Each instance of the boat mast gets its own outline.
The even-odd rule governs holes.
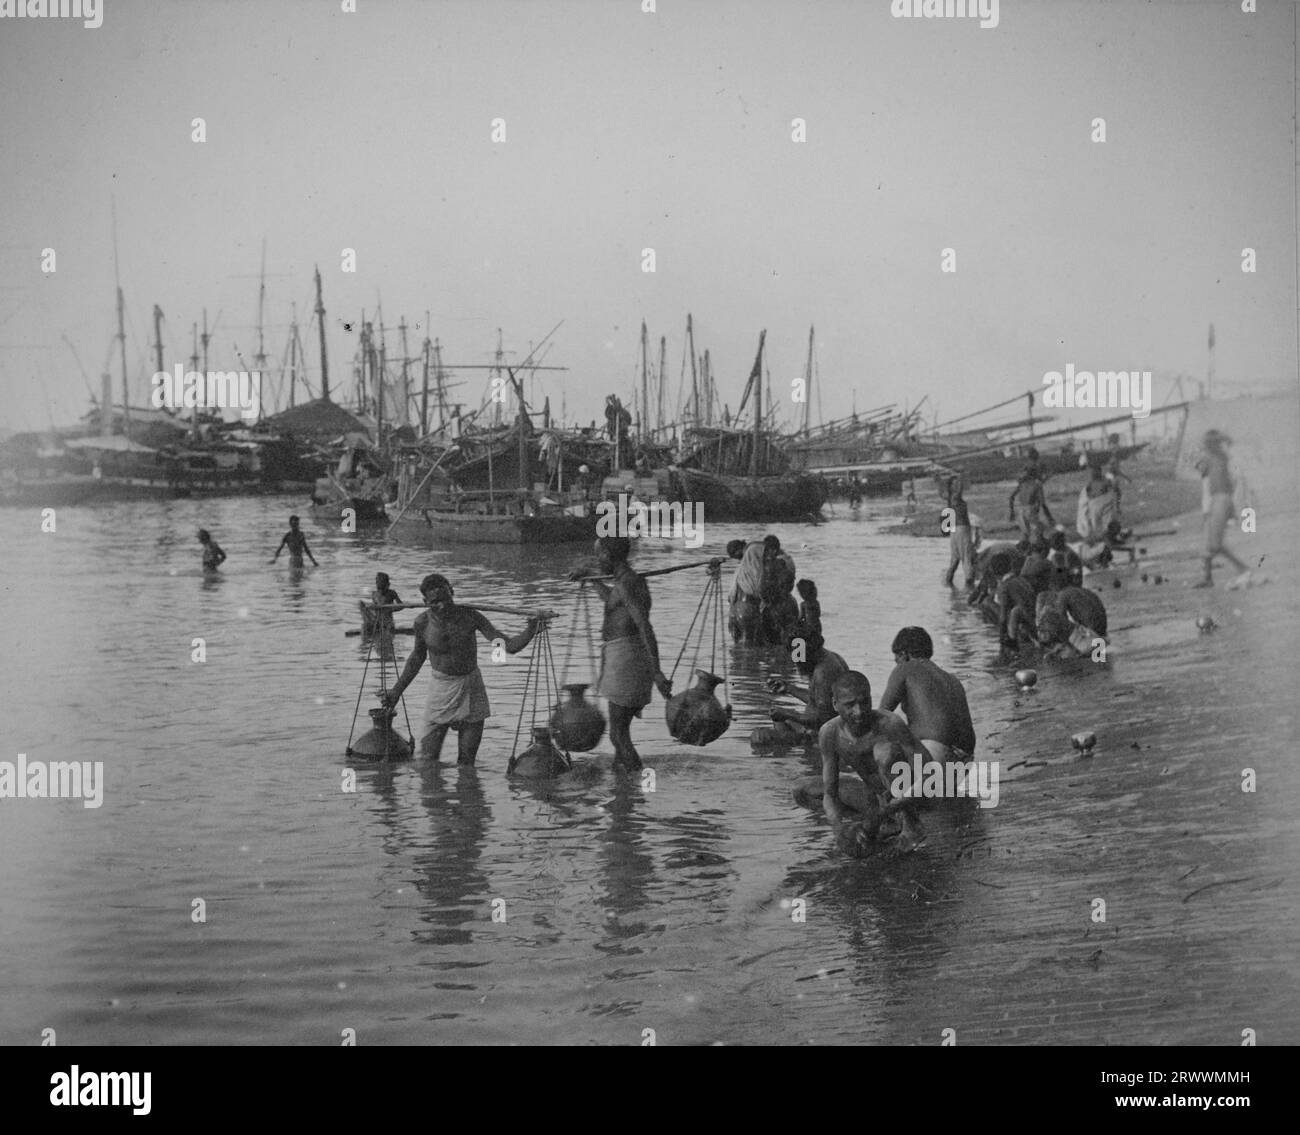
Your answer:
[[[502,390],[502,378],[501,373],[504,356],[502,330],[498,327],[498,340],[494,360],[494,367],[491,388],[493,396],[499,396]],[[493,425],[499,427],[502,423],[502,409],[503,401],[500,397],[496,397],[493,418]]]
[[[406,425],[409,421],[410,390],[407,327],[404,315],[402,315],[399,324],[400,339],[402,354],[401,374],[402,394],[401,413],[397,415],[398,425]]]
[[[424,437],[428,431],[429,376],[432,345],[427,333],[429,325],[429,313],[426,311],[426,334],[422,346],[422,389],[420,419],[420,436]]]
[[[292,307],[291,337],[290,346],[290,380],[289,407],[293,408],[295,404],[295,392],[297,372],[297,348],[299,332],[296,316],[296,300]]]
[[[525,490],[529,488],[529,474],[526,429],[528,422],[527,412],[524,400],[522,384],[515,378],[512,370],[510,376],[515,388],[518,401],[518,434],[519,487]]]
[[[808,357],[806,366],[805,377],[803,422],[803,432],[806,437],[810,430],[810,416],[811,400],[810,395],[813,378],[814,327],[810,326]]]
[[[696,362],[696,356],[693,335],[692,315],[688,312],[687,325],[688,349],[690,354],[692,371],[692,422],[697,428],[700,423],[700,408],[699,385]]]
[[[658,375],[658,398],[656,418],[656,430],[660,432],[663,428],[664,407],[663,403],[666,368],[666,337],[661,335]]]
[[[124,409],[124,419],[123,432],[128,441],[130,436],[130,419],[129,396],[125,347],[124,314],[124,297],[120,282],[115,203],[115,198],[111,198],[114,266],[116,291],[118,334],[123,391]]]
[[[705,397],[705,406],[704,415],[706,424],[711,425],[713,420],[714,394],[711,366],[710,350],[706,348],[703,354],[702,363],[702,379]]]
[[[751,379],[755,395],[754,416],[750,462],[750,476],[756,476],[758,472],[758,448],[761,435],[762,413],[762,375],[763,351],[766,333],[764,328],[760,333],[760,339]]]
[[[323,305],[321,279],[318,266],[315,271],[316,304],[315,311],[318,321],[320,347],[322,400],[329,402],[328,366],[327,361],[325,318],[325,309]]]
[[[379,322],[380,346],[376,354],[373,344],[373,336],[371,342],[372,369],[371,373],[375,391],[376,405],[376,442],[382,447],[382,434],[384,403],[384,383],[386,364],[386,344],[382,319],[382,308],[376,310]]]
[[[433,346],[433,362],[434,374],[440,419],[440,428],[445,428],[449,410],[449,406],[446,399],[440,341],[435,338]]]
[[[197,372],[199,361],[198,330],[197,322],[193,322],[192,327],[192,353],[189,360],[191,372]],[[197,400],[192,410],[192,419],[191,432],[193,436],[197,438]]]
[[[199,433],[198,424],[198,407],[206,404],[207,391],[206,386],[208,367],[208,348],[210,337],[205,307],[203,311],[203,329],[200,339],[202,351],[202,364],[200,372],[202,385],[200,394],[196,399],[193,427],[196,439]]]
[[[160,306],[155,304],[153,308],[153,312],[155,335],[155,350],[156,372],[164,372],[163,359],[163,349],[161,341],[161,323],[163,316]]]
[[[258,350],[255,357],[255,363],[259,377],[265,369],[266,357],[264,346],[264,311],[265,289],[265,264],[266,242],[264,237],[262,244],[261,266],[259,280],[257,327],[258,335]]]
[[[648,339],[646,323],[643,318],[641,326],[641,371],[642,385],[641,428],[641,438],[643,445],[649,432],[648,397]]]

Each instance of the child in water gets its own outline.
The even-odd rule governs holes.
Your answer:
[[[204,549],[203,554],[203,570],[207,572],[216,571],[228,557],[224,551],[212,538],[208,530],[202,529],[198,533],[198,538]]]
[[[821,609],[816,584],[810,579],[800,579],[797,584],[797,591],[801,598],[799,609],[799,622],[808,633],[822,634]]]
[[[397,593],[391,588],[388,574],[380,572],[376,575],[374,588],[372,592],[370,606],[361,603],[364,628],[368,633],[393,634],[395,630],[392,611],[375,609],[381,606],[400,604],[401,600]]]

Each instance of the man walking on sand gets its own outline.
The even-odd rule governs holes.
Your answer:
[[[1203,507],[1205,534],[1203,579],[1193,586],[1197,588],[1209,588],[1213,586],[1212,571],[1214,556],[1221,555],[1234,565],[1239,574],[1225,586],[1229,590],[1250,586],[1251,570],[1224,545],[1224,534],[1228,520],[1233,513],[1235,485],[1229,469],[1230,458],[1226,447],[1231,445],[1231,438],[1216,429],[1210,429],[1204,436],[1204,454],[1195,466],[1203,481]]]

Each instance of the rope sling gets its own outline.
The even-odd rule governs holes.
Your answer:
[[[507,767],[507,774],[513,773],[522,758],[539,749],[549,747],[559,755],[567,769],[572,768],[572,759],[567,750],[557,747],[552,738],[546,708],[554,698],[557,703],[560,687],[552,649],[549,626],[543,623],[534,637],[511,752]],[[519,742],[525,715],[530,716],[530,731],[534,741],[523,753],[519,753]],[[538,724],[539,714],[543,724]]]
[[[392,759],[413,755],[415,743],[404,695],[400,699],[408,736],[406,743],[409,747],[403,752],[403,739],[391,731],[391,725],[395,710],[382,706],[369,712],[374,725],[371,731],[361,736],[355,750],[352,741],[376,641],[381,635],[370,634],[368,648],[345,752],[347,756],[358,755]],[[380,667],[380,685],[378,694],[381,699],[388,694],[388,655],[382,648],[379,653]],[[396,660],[394,656],[393,675],[397,675]]]

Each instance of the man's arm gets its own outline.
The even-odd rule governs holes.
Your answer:
[[[302,549],[311,560],[314,566],[319,566],[308,546],[305,536],[302,536]]]
[[[879,709],[884,712],[892,712],[901,704],[904,698],[906,686],[903,664],[897,664],[891,673],[879,704]]]
[[[222,563],[228,558],[227,555],[221,547],[214,542],[215,549],[218,556],[218,564]]]
[[[823,807],[829,819],[834,823],[838,823],[843,818],[843,809],[838,797],[839,765],[836,744],[834,722],[824,725],[819,734],[819,745],[822,757]]]
[[[389,706],[395,705],[403,692],[415,678],[427,657],[427,647],[424,637],[424,631],[427,620],[427,614],[420,614],[415,621],[415,637],[414,646],[402,674],[383,700]]]
[[[542,622],[540,618],[536,616],[529,618],[524,631],[508,639],[497,630],[482,612],[472,608],[475,628],[492,643],[499,639],[504,640],[507,653],[513,655],[522,650],[535,636]]]
[[[280,553],[286,545],[288,538],[288,533],[282,539],[273,557],[273,561],[277,559]]]
[[[1021,488],[1021,483],[1018,482],[1010,495],[1009,502],[1009,521],[1015,521],[1015,504]]]
[[[624,587],[620,588],[623,602],[629,614],[641,635],[654,668],[653,680],[656,687],[664,698],[671,696],[671,683],[662,672],[656,637],[649,619],[647,607],[640,592],[648,589],[643,581],[638,579],[639,587],[632,589]]]

